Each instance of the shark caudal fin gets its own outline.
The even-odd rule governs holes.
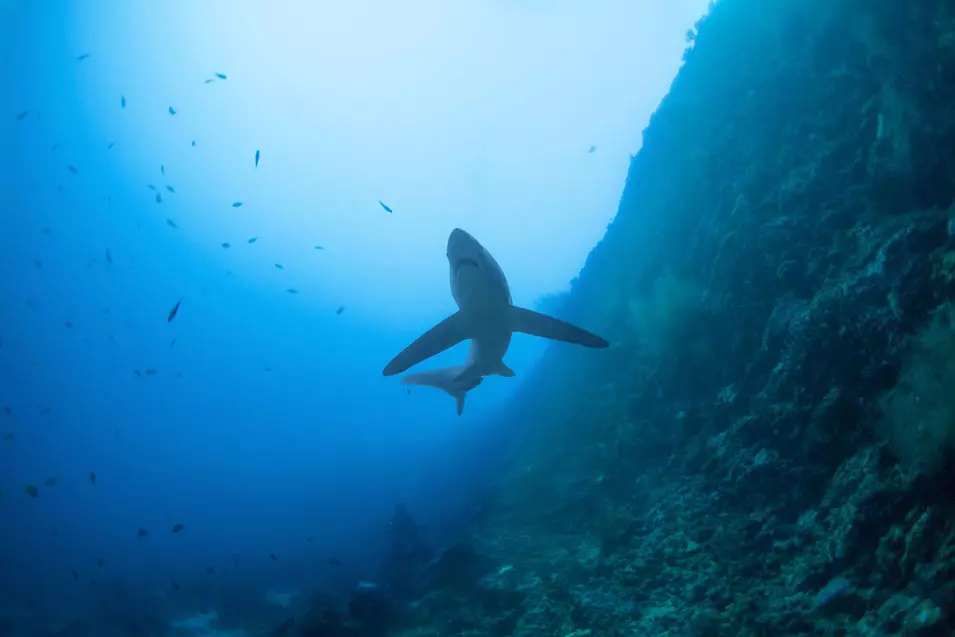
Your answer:
[[[605,348],[609,346],[609,342],[598,336],[562,320],[520,307],[509,306],[509,314],[510,328],[514,331],[549,339],[576,344],[591,348]]]
[[[460,374],[465,371],[465,367],[449,367],[410,374],[403,377],[400,381],[404,384],[433,387],[444,391],[455,398],[457,411],[459,417],[463,412],[466,393],[483,382],[482,376],[475,379],[459,379]]]
[[[403,350],[388,363],[383,371],[383,376],[392,376],[400,373],[415,365],[448,349],[468,338],[465,322],[459,311],[442,321],[430,329]]]

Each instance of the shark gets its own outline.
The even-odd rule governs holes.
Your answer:
[[[581,345],[590,348],[606,348],[610,343],[599,336],[559,319],[514,305],[506,277],[495,259],[475,238],[461,228],[455,228],[449,235],[446,254],[449,263],[451,294],[459,310],[424,333],[393,358],[383,369],[383,376],[395,375],[468,339],[472,342],[466,361],[452,381],[466,385],[490,375],[513,377],[516,373],[505,364],[503,358],[515,332]]]
[[[444,391],[455,398],[458,416],[463,414],[466,393],[481,384],[484,377],[463,379],[458,379],[464,370],[464,366],[455,366],[409,374],[401,378],[401,384],[433,387]]]

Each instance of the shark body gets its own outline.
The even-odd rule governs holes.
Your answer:
[[[604,348],[610,344],[603,338],[559,319],[513,305],[508,283],[501,268],[487,250],[465,230],[454,229],[448,238],[447,257],[449,262],[451,291],[459,310],[427,331],[393,358],[383,370],[385,376],[395,375],[467,339],[472,341],[466,362],[453,381],[464,383],[478,381],[486,375],[514,376],[515,372],[504,363],[503,359],[514,331],[593,348]]]
[[[456,366],[410,374],[402,378],[401,383],[419,386],[430,386],[444,391],[455,398],[458,416],[462,415],[464,407],[466,393],[480,384],[484,378],[470,379],[458,379],[464,370],[465,366]]]

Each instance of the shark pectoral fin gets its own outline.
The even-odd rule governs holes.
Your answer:
[[[460,312],[456,312],[427,331],[392,359],[383,370],[383,376],[390,376],[400,373],[417,364],[455,345],[468,338]]]
[[[503,377],[514,377],[516,374],[513,369],[510,368],[502,361],[498,367],[495,371],[495,373]]]
[[[510,305],[509,312],[509,318],[512,331],[524,333],[554,340],[576,344],[592,348],[604,348],[609,346],[609,342],[598,336],[564,321],[530,310]]]
[[[456,407],[458,415],[461,416],[463,413],[464,406],[466,393],[462,392],[455,395],[456,403]]]

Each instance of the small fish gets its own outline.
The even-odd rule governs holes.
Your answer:
[[[276,263],[274,265],[275,268],[280,270],[284,270],[284,266],[282,264]]]
[[[332,557],[327,560],[327,564],[330,566],[334,567],[338,567],[342,565],[341,561],[338,558]]]
[[[121,108],[124,109],[126,108],[126,100],[125,96],[121,96],[121,102],[120,100]]]
[[[175,115],[177,112],[171,105],[168,109],[169,114],[171,115]]]
[[[239,559],[238,555],[234,555],[233,562],[234,568],[237,569],[238,569],[239,565]]]
[[[148,376],[152,376],[156,375],[157,371],[158,370],[151,368],[147,368],[149,369],[144,370],[145,375]]]
[[[7,416],[11,415],[12,411],[11,407],[9,406],[4,406],[4,414]]]
[[[95,473],[90,471],[88,479],[89,481],[92,485],[96,485],[97,483],[97,478]]]
[[[110,250],[107,248],[105,252],[106,261],[111,264],[113,263]]]
[[[178,227],[172,220],[167,218],[166,221],[167,225],[175,229],[179,228]]]
[[[147,187],[154,192],[158,192],[156,188],[153,184],[147,184]]]
[[[50,148],[50,150],[55,152],[56,151],[61,147],[60,143],[54,143]]]
[[[51,478],[47,478],[44,482],[44,486],[51,487],[56,486],[58,483],[58,479],[54,477],[49,477]]]
[[[34,266],[38,269],[42,268],[42,261],[38,259],[34,259],[33,262]]]
[[[307,536],[306,538],[306,542],[308,543],[312,543],[313,541],[313,537],[311,536]]]
[[[89,58],[91,54],[87,53],[84,53],[76,57],[76,61],[81,62]]]
[[[181,524],[177,524],[172,527],[172,533],[177,534],[183,530],[185,525]]]
[[[16,121],[21,121],[26,118],[27,114],[28,116],[28,111],[23,111],[16,116]]]
[[[14,441],[14,436],[15,438],[14,432],[6,432],[4,435],[3,440],[8,443]]]
[[[162,201],[162,197],[161,193],[158,193],[157,191],[155,199],[156,203],[161,204],[163,200]]]
[[[148,536],[148,530],[144,528],[140,528],[137,533],[137,537],[142,538],[144,538]]]
[[[278,561],[278,557],[273,553],[270,553],[269,556],[270,558],[273,562]]]
[[[176,190],[170,185],[166,185],[166,188],[168,192],[175,194],[176,192]]]
[[[209,78],[204,81],[205,84],[209,84],[213,82],[214,80],[213,78]]]
[[[378,202],[381,206],[386,212],[391,213],[393,212],[392,208],[387,205],[380,200]]]
[[[192,147],[196,147],[196,142],[197,141],[193,140],[192,139],[191,144]]]
[[[595,145],[591,145],[588,149],[587,153],[594,153],[597,147]]]
[[[233,208],[238,208],[244,205],[243,204],[242,202],[235,202],[231,204]]]
[[[68,321],[63,321],[63,325],[68,328],[70,328],[74,327],[74,324],[72,322]]]
[[[108,143],[107,150],[111,150],[115,145],[116,141],[112,141]]]
[[[298,294],[298,290],[293,288],[288,288],[286,291],[287,293],[292,294]]]
[[[141,371],[137,369],[138,370],[133,370],[134,374],[138,377],[142,377],[142,375]]]
[[[345,306],[339,306],[336,311],[336,315],[341,315],[345,309]]]
[[[411,391],[412,390],[408,389],[406,391],[409,396],[411,395]]]
[[[222,80],[226,80],[227,79],[227,75],[224,73],[220,73],[216,72],[215,75],[218,78]]]
[[[227,249],[231,247],[229,242],[223,242],[221,245],[222,248],[226,248]]]
[[[171,586],[173,590],[177,591],[180,590],[180,586],[179,584],[175,582],[171,582]]]
[[[179,310],[182,301],[181,297],[175,304],[170,311],[167,318],[167,323],[171,322],[176,316]]]
[[[90,580],[87,585],[87,588],[91,591],[92,591],[96,590],[97,586],[97,582],[93,580]]]
[[[162,176],[165,176],[165,172],[164,165],[160,165],[162,166],[160,167]]]
[[[97,561],[97,566],[98,568],[102,568],[104,564],[104,559],[100,557]]]
[[[71,572],[75,581],[78,581],[79,577],[79,575],[76,569],[72,569]]]
[[[57,184],[56,189],[57,193],[61,194],[66,191],[66,187],[61,184]]]
[[[260,158],[260,151],[258,150],[256,150],[255,155],[255,167],[257,168]]]
[[[313,247],[315,248],[313,249],[318,250],[324,250],[324,247],[320,245],[317,245]]]
[[[24,490],[25,490],[26,494],[32,498],[38,498],[38,490],[35,486],[31,485],[27,485]]]
[[[170,349],[174,347],[176,345],[177,339],[178,338],[174,337],[169,345]]]
[[[44,227],[41,232],[43,232],[41,233],[47,235],[51,234],[52,228],[48,227]]]
[[[252,244],[256,242],[257,241],[257,237],[252,237],[247,240],[247,243]]]
[[[207,566],[205,570],[206,574],[210,575],[214,574],[215,570],[215,567],[211,566]]]
[[[68,165],[67,168],[71,174],[76,175],[78,174],[78,170],[72,165]]]
[[[39,410],[39,414],[42,415],[48,415],[52,412],[50,407],[44,407]]]

